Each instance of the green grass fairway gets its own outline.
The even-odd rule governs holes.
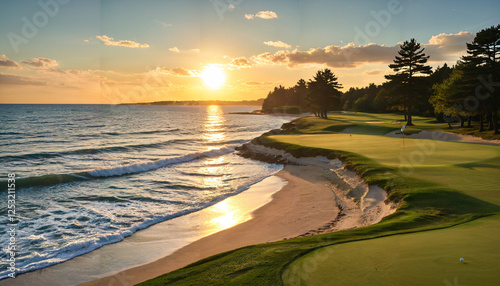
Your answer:
[[[394,130],[399,130],[405,124],[402,115],[389,113],[373,114],[367,113],[343,112],[338,114],[331,114],[328,119],[323,119],[315,117],[308,117],[300,118],[297,122],[297,128],[300,133],[324,133],[339,132],[350,126],[350,133],[356,134],[377,135],[383,135]],[[433,118],[414,116],[413,119],[415,126],[410,126],[405,129],[406,134],[418,133],[422,130],[437,130],[446,129],[447,125],[440,124]]]
[[[392,236],[325,247],[309,253],[295,261],[284,271],[283,278],[285,285],[497,285],[500,266],[498,262],[500,258],[500,215],[492,216],[450,228],[403,235]],[[269,136],[279,142],[309,147],[345,151],[361,155],[380,164],[394,169],[398,175],[418,179],[409,189],[416,189],[428,182],[459,191],[476,198],[500,206],[500,147],[474,144],[405,138],[404,147],[402,139],[375,135],[370,130],[371,126],[356,125],[350,128],[362,134],[314,134]],[[438,192],[432,194],[422,190],[416,193],[426,197],[424,203],[408,200],[414,206],[432,205],[434,200],[438,200]],[[464,210],[469,206],[457,201],[452,204]],[[460,256],[467,260],[463,265],[459,261]]]
[[[301,145],[302,146],[346,151],[359,154],[372,159],[383,165],[396,167],[403,166],[440,166],[456,164],[465,164],[494,158],[499,156],[500,148],[495,146],[489,146],[474,144],[469,144],[421,139],[415,139],[405,138],[403,147],[403,139],[391,137],[382,136],[350,134],[315,134],[313,135],[281,135],[271,136],[269,137],[281,142]]]
[[[397,211],[376,224],[360,228],[251,246],[213,256],[141,284],[146,285],[378,285],[498,285],[500,269],[500,147],[452,142],[405,138],[404,145],[401,138],[380,136],[390,131],[400,129],[402,116],[393,114],[340,113],[331,115],[328,120],[310,117],[293,120],[293,128],[282,131],[281,135],[271,132],[253,140],[253,143],[283,150],[296,156],[324,156],[330,159],[338,158],[370,184],[378,185],[387,191],[389,199],[401,203]],[[423,130],[439,130],[447,127],[439,125],[431,118],[414,117],[415,126],[406,128],[405,133],[414,133]],[[459,262],[460,256],[466,259],[464,265]],[[349,134],[339,132],[349,127]]]
[[[414,173],[412,176],[419,179],[438,182],[453,189],[458,190],[485,201],[500,205],[500,165],[499,167],[500,159],[497,157],[489,161],[495,161],[494,164],[482,164],[482,162],[477,162],[469,164],[450,166],[445,167],[447,168],[434,167],[415,168]]]
[[[295,262],[283,274],[285,285],[451,285],[498,285],[500,269],[500,244],[498,243],[500,235],[500,217],[495,216],[474,221],[447,229],[400,235],[342,244],[319,249],[304,256]],[[460,263],[461,256],[465,259],[465,263]]]

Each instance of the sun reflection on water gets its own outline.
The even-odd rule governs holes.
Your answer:
[[[228,164],[226,156],[220,156],[215,158],[206,158],[203,163],[198,172],[204,174],[204,177],[200,180],[200,184],[204,187],[213,189],[217,192],[221,192],[224,189],[231,188],[230,184],[227,180],[228,176],[232,173],[232,166]],[[216,149],[220,148],[226,138],[225,119],[223,111],[221,107],[217,105],[212,105],[207,107],[207,113],[205,122],[201,136],[204,141],[209,144],[209,149]],[[227,199],[213,206],[212,210],[211,219],[207,220],[210,225],[218,231],[231,227],[248,219],[242,212],[235,200]]]
[[[215,205],[214,206],[213,211],[215,217],[209,222],[213,225],[219,230],[227,229],[237,224],[246,220],[246,218],[236,205],[232,205],[229,200],[225,200]]]
[[[225,129],[224,125],[225,121],[224,114],[220,106],[216,105],[211,105],[207,107],[207,115],[206,120],[204,126],[204,133],[202,134],[202,138],[210,143],[219,143],[224,141],[225,137]]]

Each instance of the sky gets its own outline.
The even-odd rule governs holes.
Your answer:
[[[248,0],[39,0],[0,0],[0,103],[46,103],[105,104],[181,100],[251,100],[263,98],[277,85],[291,87],[300,79],[310,80],[319,69],[330,68],[347,91],[351,87],[363,87],[371,83],[382,84],[401,42],[414,38],[424,47],[431,66],[453,65],[466,51],[466,42],[472,42],[477,31],[500,23],[500,1],[430,0],[276,0],[270,1]]]

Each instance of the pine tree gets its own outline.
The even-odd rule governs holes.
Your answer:
[[[307,109],[306,102],[307,93],[308,93],[307,83],[304,79],[300,79],[297,83],[293,88],[295,97],[297,101],[297,105],[300,106],[301,110],[303,111]]]
[[[339,108],[341,94],[339,90],[342,88],[342,85],[338,83],[338,79],[330,69],[325,69],[317,72],[313,80],[309,81],[308,86],[309,92],[308,97],[309,107],[318,117],[327,118],[327,114],[330,108]]]
[[[398,54],[400,55],[395,57],[394,64],[388,66],[397,73],[393,75],[386,75],[385,77],[391,81],[395,81],[397,85],[401,85],[403,89],[402,95],[404,108],[406,110],[407,120],[407,125],[410,126],[414,125],[412,122],[412,113],[414,104],[413,100],[417,91],[415,83],[416,79],[415,78],[420,74],[430,74],[432,71],[430,66],[425,65],[429,57],[423,53],[424,48],[412,38],[410,41],[405,41],[400,47]]]
[[[495,134],[499,134],[498,123],[498,110],[500,106],[500,98],[498,84],[500,80],[498,63],[500,60],[500,25],[499,25],[484,29],[477,33],[472,43],[467,43],[467,52],[469,56],[464,57],[463,61],[473,65],[480,74],[476,83],[478,87],[482,88],[481,94],[475,94],[487,105],[486,112],[490,125],[490,129],[495,129]],[[485,86],[484,82],[488,83]]]

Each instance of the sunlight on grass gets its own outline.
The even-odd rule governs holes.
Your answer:
[[[338,285],[453,285],[455,278],[462,285],[495,285],[500,271],[500,245],[497,240],[500,235],[500,216],[497,215],[447,229],[400,235],[336,245],[320,249],[309,253],[292,264],[284,273],[283,277],[286,285],[331,285],[331,281],[335,281]],[[466,260],[462,263],[458,260],[462,257]]]
[[[403,147],[403,139],[381,136],[350,134],[317,134],[313,135],[278,135],[269,137],[281,142],[295,144],[310,147],[339,150],[356,153],[371,158],[384,165],[395,167],[404,166],[440,166],[456,164],[461,164],[490,159],[499,155],[500,147],[472,144],[405,138]]]

